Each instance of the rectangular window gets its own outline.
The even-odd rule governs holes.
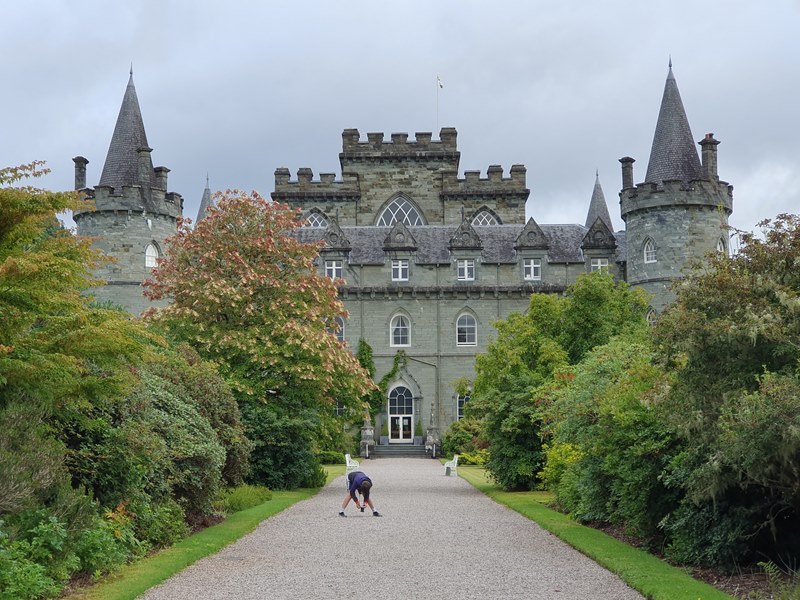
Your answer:
[[[470,259],[459,259],[457,262],[457,279],[460,281],[473,281],[475,278],[475,267],[474,260]]]
[[[392,281],[408,281],[409,277],[409,261],[406,259],[396,259],[392,261]]]
[[[541,259],[524,259],[523,266],[524,280],[541,280]]]
[[[591,272],[597,271],[608,272],[608,259],[604,258],[591,258]]]
[[[464,409],[465,405],[470,399],[470,395],[464,395],[466,396],[458,395],[457,402],[457,419],[464,419]]]
[[[325,260],[325,273],[326,277],[333,279],[341,279],[343,272],[343,261],[339,260]]]

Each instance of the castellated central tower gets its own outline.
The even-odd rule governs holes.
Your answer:
[[[95,238],[94,245],[114,260],[95,273],[108,284],[92,290],[97,302],[109,301],[120,305],[133,314],[139,314],[151,305],[143,296],[141,285],[165,251],[165,241],[176,232],[177,218],[182,215],[183,201],[179,194],[167,191],[167,176],[170,170],[165,167],[154,168],[131,72],[102,173],[99,184],[92,189],[86,187],[86,167],[88,160],[81,156],[75,157],[75,188],[94,201],[94,209],[74,213],[78,235]]]
[[[655,132],[645,182],[634,185],[633,158],[622,157],[622,189],[620,193],[621,216],[627,227],[627,282],[631,285],[640,286],[653,295],[650,307],[659,313],[676,296],[670,289],[673,281],[681,279],[693,261],[703,259],[710,251],[729,252],[728,219],[732,211],[733,186],[719,179],[717,171],[717,141],[710,132],[701,142],[702,163],[698,155],[674,75],[670,64]]]

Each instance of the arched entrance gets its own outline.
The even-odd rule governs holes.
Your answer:
[[[402,385],[398,385],[389,392],[388,403],[389,442],[401,444],[405,443],[412,444],[414,431],[413,422],[413,395],[410,389]]]

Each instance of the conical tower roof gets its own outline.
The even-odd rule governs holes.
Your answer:
[[[586,220],[585,227],[589,228],[593,225],[597,218],[600,218],[607,226],[609,230],[613,232],[614,230],[602,188],[599,179],[599,173],[596,173],[596,179]]]
[[[702,169],[688,121],[673,72],[670,60],[669,71],[665,86],[651,151],[645,182],[660,184],[665,180],[675,180],[688,181],[702,178]]]
[[[211,189],[210,191],[208,176],[207,178],[206,187],[205,187],[198,212],[196,222],[197,223],[207,216],[207,210],[212,204]]]
[[[148,147],[146,135],[131,70],[129,81],[124,96],[100,180],[99,186],[111,186],[118,189],[125,185],[132,185],[138,183],[138,149]],[[150,184],[154,184],[154,174],[151,160],[148,167],[151,174]]]

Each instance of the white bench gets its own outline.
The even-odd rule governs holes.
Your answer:
[[[457,467],[459,455],[455,454],[453,457],[453,459],[444,463],[445,473],[446,476],[453,475],[457,475]]]
[[[345,454],[346,464],[346,471],[345,476],[346,474],[345,484],[349,489],[349,482],[347,478],[348,474],[357,470],[361,464],[357,461],[352,459],[350,454]]]

